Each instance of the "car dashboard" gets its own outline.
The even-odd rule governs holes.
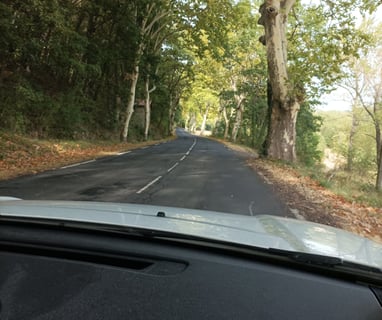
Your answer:
[[[343,319],[382,320],[381,288],[373,284],[347,277],[336,277],[334,273],[314,272],[308,268],[298,267],[234,250],[190,240],[178,241],[170,239],[103,231],[36,224],[5,222],[0,224],[0,319],[145,319],[322,319]]]

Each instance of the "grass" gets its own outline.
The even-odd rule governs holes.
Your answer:
[[[334,171],[325,172],[321,166],[307,167],[301,165],[297,165],[293,167],[302,175],[308,176],[318,182],[321,186],[334,192],[334,193],[343,197],[348,201],[374,207],[382,208],[382,194],[376,191],[374,184],[372,173],[364,174],[365,173],[350,172],[343,169],[338,169]]]

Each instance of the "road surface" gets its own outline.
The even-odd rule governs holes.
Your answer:
[[[259,176],[250,168],[246,165],[245,158],[222,144],[208,139],[194,136],[178,128],[178,139],[171,141],[138,149],[112,156],[80,163],[35,175],[21,177],[14,179],[0,182],[0,195],[18,197],[23,199],[105,201],[138,203],[197,209],[201,209],[250,215],[267,214],[286,216],[290,215],[285,206],[272,191],[271,186],[265,184]]]

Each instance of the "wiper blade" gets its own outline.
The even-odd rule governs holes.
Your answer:
[[[270,259],[276,262],[291,264],[298,266],[302,269],[313,269],[327,274],[331,274],[336,277],[341,274],[349,277],[354,281],[363,281],[368,283],[377,284],[382,286],[382,269],[376,266],[363,264],[346,260],[339,257],[334,257],[309,253],[283,250],[282,249],[258,247],[223,240],[219,240],[186,234],[152,229],[148,229],[132,226],[123,226],[107,224],[85,223],[81,221],[67,221],[51,219],[41,219],[0,216],[0,221],[3,221],[41,225],[42,224],[58,227],[81,229],[96,231],[116,233],[126,236],[133,236],[142,237],[148,239],[155,239],[168,240],[191,244],[195,244],[208,247],[236,253],[242,253],[258,259],[263,258],[267,261]]]
[[[282,256],[299,263],[303,264],[316,266],[321,267],[338,269],[350,271],[353,273],[372,273],[379,274],[382,280],[382,269],[375,266],[372,266],[350,261],[344,259],[339,257],[328,256],[309,253],[300,252],[288,251],[277,249],[269,249],[269,251],[277,255]]]

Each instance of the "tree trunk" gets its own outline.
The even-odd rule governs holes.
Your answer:
[[[204,134],[207,119],[210,106],[211,105],[207,105],[206,109],[203,115],[203,119],[201,127],[200,135],[203,136]]]
[[[274,102],[272,104],[271,123],[268,134],[268,144],[267,155],[274,159],[280,159],[292,162],[296,160],[295,142],[296,140],[296,121],[299,108],[297,107],[291,108],[286,110],[280,107]]]
[[[156,90],[156,86],[154,85],[151,89],[149,88],[150,82],[150,77],[148,76],[146,77],[145,88],[145,94],[146,98],[145,103],[145,127],[144,136],[145,140],[148,140],[148,137],[151,119],[151,98],[150,96],[152,92]]]
[[[146,93],[145,108],[145,123],[144,138],[147,142],[148,139],[148,136],[150,124],[151,116],[151,103],[150,96],[149,81],[149,77],[147,77],[146,80],[145,89]]]
[[[229,130],[230,120],[227,115],[227,111],[225,107],[223,107],[223,115],[225,123],[224,136],[225,141],[227,139],[228,139]]]
[[[131,78],[130,93],[126,109],[126,114],[124,126],[121,137],[122,141],[126,143],[127,139],[129,128],[131,118],[134,112],[134,108],[136,89],[137,84],[139,75],[139,66],[137,63],[134,68],[132,75],[131,73]]]
[[[117,134],[121,126],[121,120],[122,104],[122,100],[120,96],[118,94],[115,98],[115,107],[116,109],[115,114],[116,132]]]
[[[191,133],[195,133],[196,129],[196,117],[195,113],[191,113],[193,114],[190,114],[189,122],[189,126],[188,126]]]
[[[377,170],[376,189],[379,193],[380,192],[382,191],[382,136],[381,129],[379,123],[375,123],[376,137],[376,141],[377,161]]]
[[[261,5],[260,10],[261,16],[258,23],[264,26],[265,31],[265,35],[260,38],[261,42],[266,45],[267,51],[268,71],[272,94],[271,109],[271,120],[269,126],[268,138],[266,144],[268,157],[278,159],[294,162],[296,158],[295,143],[296,145],[296,121],[302,98],[302,94],[298,96],[295,88],[290,85],[287,69],[287,43],[286,32],[288,15],[296,0],[267,0]]]
[[[355,109],[356,106],[353,106],[352,115],[352,123],[350,132],[349,137],[347,155],[347,162],[346,169],[347,171],[351,171],[353,168],[354,149],[354,145],[353,144],[355,135],[357,130],[358,122],[356,118]]]
[[[172,122],[173,114],[175,114],[173,104],[174,104],[173,99],[173,98],[170,94],[169,109],[169,115],[168,130],[168,134],[170,137],[173,133],[174,127]],[[187,128],[186,129],[187,131]]]
[[[175,121],[176,109],[179,103],[180,98],[178,93],[175,97],[170,97],[169,119],[169,135],[173,135],[174,134],[175,126]],[[186,127],[187,125],[187,120],[186,122]],[[187,131],[187,128],[186,129]]]
[[[377,165],[377,174],[376,185],[376,189],[378,192],[382,192],[382,160],[381,162],[382,156],[382,148],[378,150],[379,155],[379,159],[380,159]]]
[[[382,192],[382,160],[381,162],[382,156],[382,149],[381,147],[378,151],[379,156],[379,160],[377,164],[377,174],[376,185],[376,189],[378,192]]]
[[[243,106],[243,100],[242,98],[238,98],[237,103],[236,113],[235,122],[232,131],[231,137],[233,142],[236,142],[238,133],[240,128],[243,116],[244,109]]]

